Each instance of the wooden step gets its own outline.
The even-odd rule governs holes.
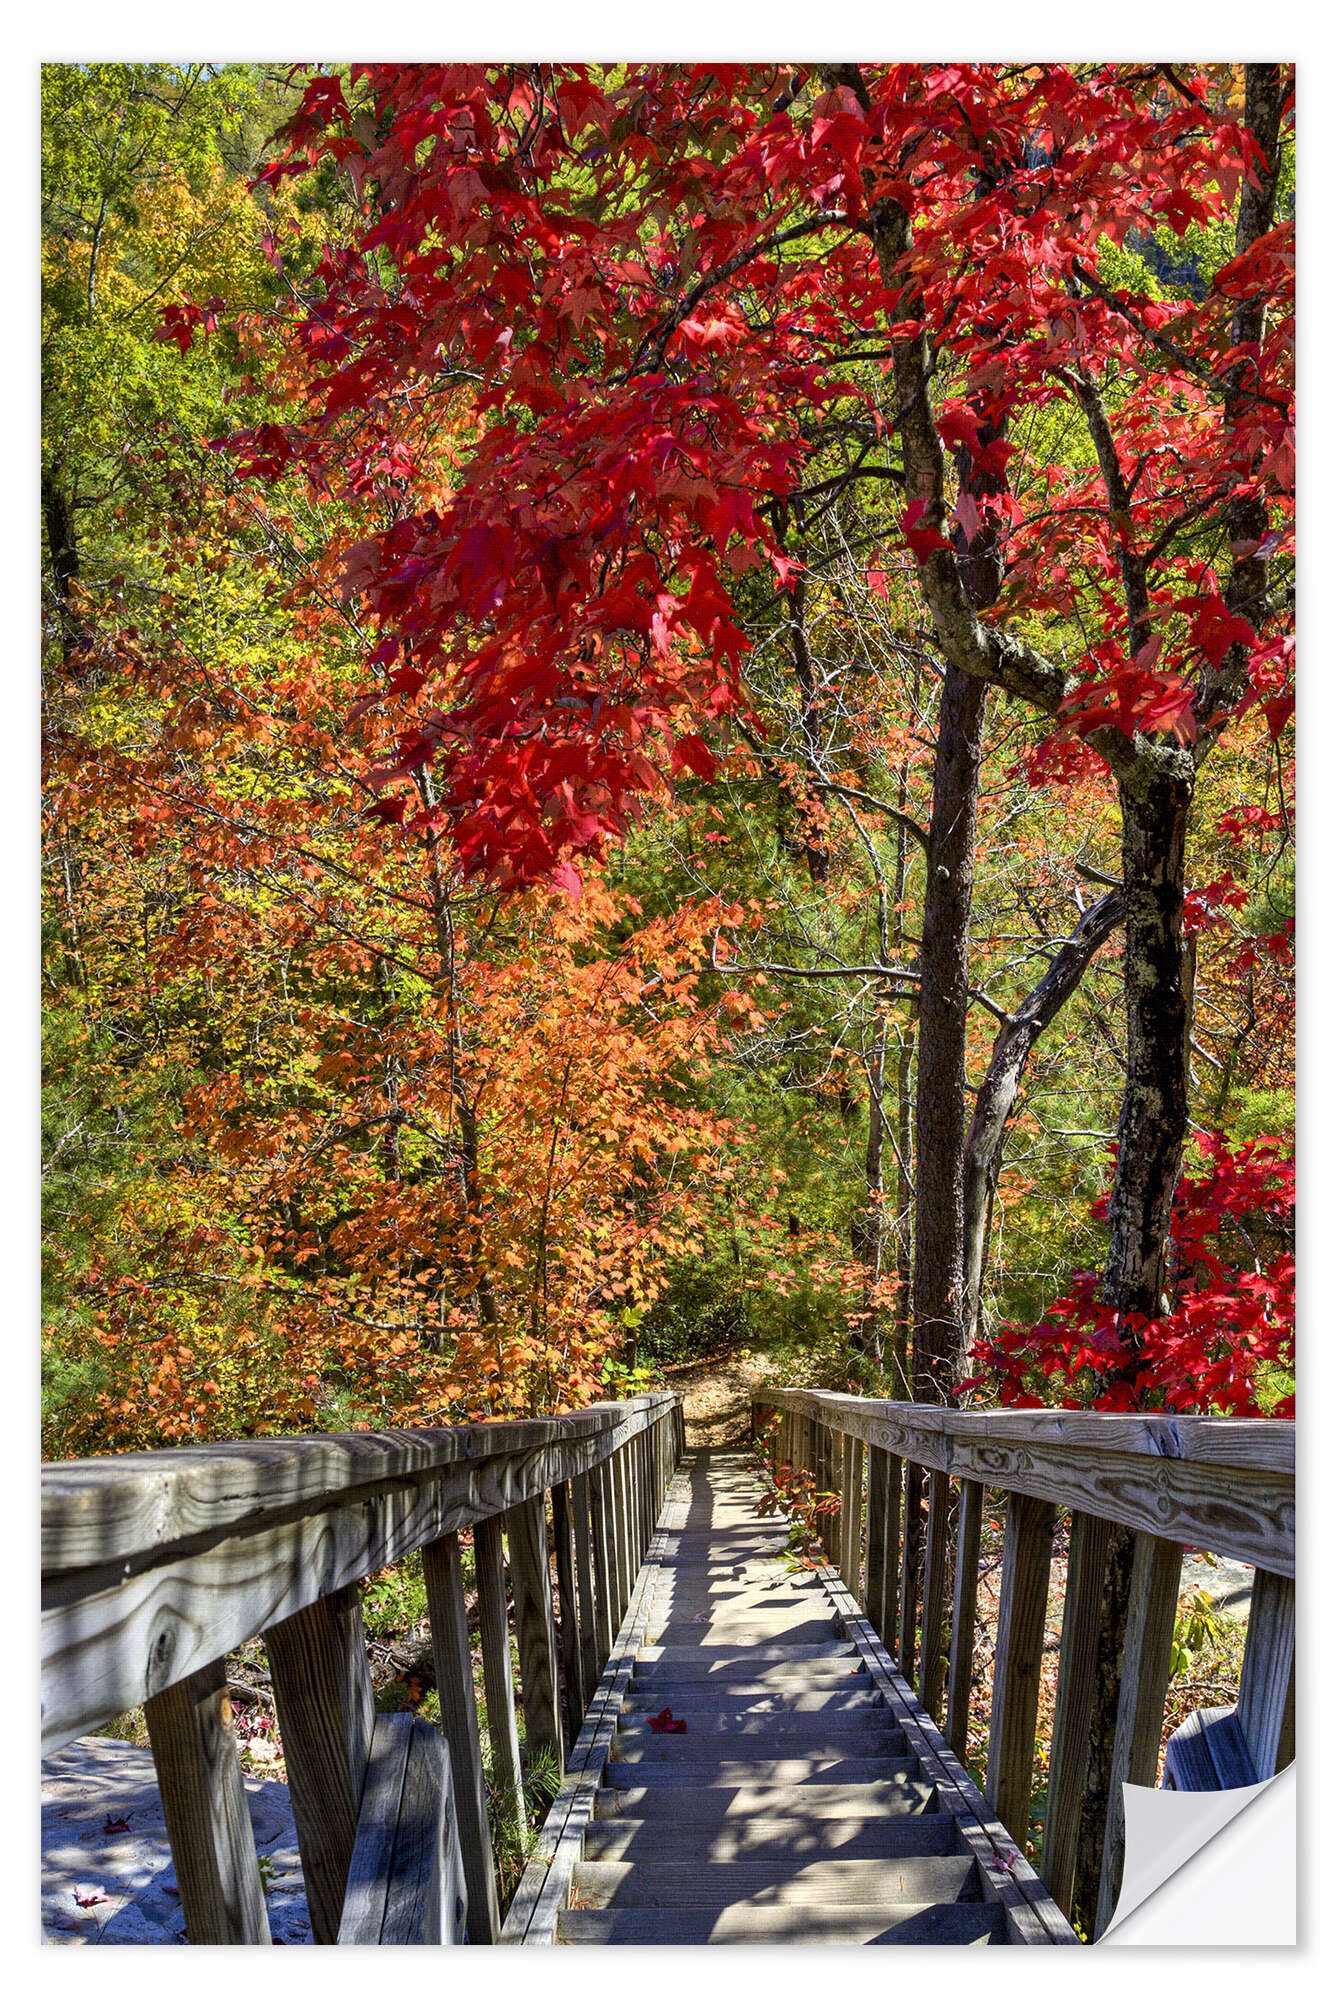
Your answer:
[[[877,1902],[927,1904],[977,1900],[981,1888],[975,1856],[962,1854],[863,1859],[821,1858],[809,1861],[777,1854],[764,1858],[713,1864],[584,1860],[574,1866],[572,1908],[651,1907],[682,1909],[748,1904],[766,1908],[798,1903],[832,1906],[849,1903],[863,1908]]]
[[[696,1672],[734,1671],[738,1665],[777,1670],[811,1662],[845,1660],[849,1666],[860,1661],[859,1653],[853,1643],[836,1636],[810,1642],[766,1641],[750,1648],[706,1643],[702,1638],[693,1644],[644,1643],[636,1656],[635,1671],[642,1674],[668,1665],[688,1676]]]
[[[652,1691],[661,1686],[702,1688],[712,1686],[723,1688],[793,1687],[854,1689],[874,1684],[864,1665],[842,1654],[821,1659],[796,1660],[737,1657],[731,1660],[700,1660],[697,1653],[692,1661],[636,1661],[630,1685],[636,1690]]]
[[[673,1746],[683,1749],[692,1744],[706,1746],[709,1755],[725,1755],[728,1743],[736,1745],[736,1754],[750,1755],[752,1744],[777,1743],[785,1745],[798,1739],[805,1744],[828,1744],[830,1754],[844,1754],[850,1745],[866,1745],[868,1754],[889,1738],[895,1739],[892,1754],[906,1754],[906,1742],[892,1709],[886,1707],[856,1711],[765,1713],[726,1717],[699,1712],[679,1715],[687,1727],[680,1732],[653,1728],[647,1713],[622,1713],[617,1719],[613,1756],[621,1746],[657,1743],[669,1751]]]
[[[820,1856],[859,1859],[953,1853],[957,1843],[957,1826],[952,1814],[900,1811],[859,1816],[800,1812],[792,1804],[780,1815],[722,1818],[710,1822],[674,1820],[659,1813],[652,1817],[623,1815],[592,1820],[582,1837],[584,1860],[636,1860],[655,1864],[730,1862],[774,1854],[797,1858]]]
[[[899,1760],[885,1775],[846,1785],[809,1780],[786,1785],[756,1782],[751,1771],[729,1787],[714,1780],[713,1784],[664,1782],[664,1774],[654,1767],[622,1766],[623,1783],[602,1787],[593,1804],[598,1819],[631,1817],[678,1825],[713,1825],[733,1819],[799,1816],[803,1819],[847,1818],[860,1821],[873,1814],[914,1816],[934,1811],[939,1803],[935,1786],[921,1777],[916,1759]]]
[[[758,1716],[787,1716],[810,1713],[882,1716],[888,1708],[882,1694],[871,1685],[859,1691],[847,1680],[832,1687],[814,1690],[800,1685],[791,1689],[756,1687],[712,1686],[700,1691],[697,1684],[681,1683],[644,1693],[631,1689],[622,1706],[623,1717],[645,1716],[669,1705],[673,1713],[688,1720],[714,1718],[721,1721],[738,1721]]]
[[[976,1902],[918,1906],[879,1904],[862,1909],[820,1908],[801,1903],[779,1908],[693,1909],[646,1909],[566,1910],[559,1914],[556,1940],[563,1945],[686,1945],[727,1944],[840,1946],[845,1945],[988,1945],[1006,1942],[1004,1912],[998,1904]]]
[[[733,1652],[752,1646],[771,1645],[779,1641],[779,1636],[789,1633],[792,1639],[804,1643],[818,1643],[829,1635],[830,1620],[811,1617],[795,1624],[785,1623],[781,1614],[763,1621],[751,1612],[743,1623],[719,1619],[711,1624],[712,1638],[725,1642]],[[679,1645],[690,1632],[702,1629],[689,1618],[661,1620],[650,1614],[647,1634],[649,1643]]]
[[[677,1786],[697,1789],[705,1783],[725,1788],[739,1786],[780,1786],[808,1784],[856,1786],[865,1783],[915,1778],[920,1771],[916,1758],[843,1755],[836,1753],[830,1756],[777,1758],[757,1756],[751,1760],[727,1760],[708,1763],[706,1774],[682,1760],[671,1763],[647,1758],[611,1759],[605,1767],[606,1783],[612,1786]]]
[[[750,1733],[752,1725],[708,1731],[700,1729],[681,1734],[656,1733],[648,1729],[617,1731],[610,1754],[618,1763],[654,1763],[714,1767],[724,1760],[734,1763],[797,1758],[809,1761],[842,1758],[905,1758],[908,1754],[907,1736],[899,1729],[872,1730],[859,1723],[843,1731],[834,1731],[815,1717],[794,1719],[790,1725],[782,1718],[765,1719],[765,1726]]]

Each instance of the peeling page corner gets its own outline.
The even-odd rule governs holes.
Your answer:
[[[1295,1766],[1255,1786],[1210,1793],[1191,1793],[1125,1785],[1125,1864],[1121,1895],[1101,1945],[1201,1946],[1218,1945],[1294,1946],[1297,1942],[1297,1788]]]

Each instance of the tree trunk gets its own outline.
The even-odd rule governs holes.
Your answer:
[[[1117,1159],[1109,1213],[1110,1238],[1104,1284],[1105,1297],[1119,1315],[1158,1315],[1166,1288],[1171,1212],[1188,1124],[1189,1032],[1188,971],[1183,925],[1186,835],[1194,791],[1194,766],[1189,753],[1171,742],[1140,740],[1136,769],[1120,784],[1125,908],[1126,1077],[1117,1132]]]
[[[977,805],[986,692],[984,684],[951,665],[946,668],[938,725],[922,928],[917,1075],[913,1297],[913,1394],[922,1401],[947,1401],[953,1393],[964,1345],[963,1158],[966,1129],[966,1064],[970,926]]]
[[[1071,938],[1057,952],[1043,978],[997,1032],[987,1073],[979,1090],[965,1146],[964,1169],[964,1237],[965,1327],[968,1360],[980,1330],[981,1287],[994,1197],[999,1177],[1005,1138],[1027,1063],[1038,1038],[1077,988],[1098,950],[1124,915],[1124,898],[1114,890],[1085,913]]]
[[[80,571],[79,556],[72,509],[53,474],[45,473],[41,482],[42,519],[47,541],[61,647],[62,660],[67,664],[85,641],[86,629],[76,609],[75,597]]]

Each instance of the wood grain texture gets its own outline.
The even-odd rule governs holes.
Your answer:
[[[500,1922],[479,1735],[458,1538],[452,1533],[421,1550],[443,1729],[449,1749],[468,1914],[468,1943],[493,1944],[499,1936]]]
[[[1100,1516],[1123,1525],[1292,1577],[1295,1566],[1294,1426],[1277,1421],[1037,1411],[987,1413],[867,1400],[801,1389],[756,1391],[761,1404],[793,1405],[914,1463]]]
[[[886,1554],[882,1622],[879,1628],[884,1644],[891,1654],[897,1651],[900,1624],[899,1590],[900,1586],[900,1553],[903,1503],[904,1463],[900,1456],[890,1453],[888,1457],[888,1496],[886,1514]]]
[[[1112,1523],[1075,1511],[1071,1523],[1042,1856],[1042,1876],[1059,1906],[1068,1914],[1072,1903],[1088,1760],[1095,1685],[1094,1673],[1107,1560],[1113,1530]]]
[[[965,1480],[960,1483],[955,1554],[948,1680],[947,1739],[959,1761],[966,1762],[967,1739],[975,1642],[980,1543],[984,1490],[977,1481]]]
[[[1163,1781],[1164,1787],[1184,1791],[1209,1791],[1248,1787],[1260,1782],[1232,1707],[1214,1707],[1193,1712],[1172,1734],[1167,1744]]]
[[[357,1587],[351,1585],[264,1632],[315,1943],[337,1942],[374,1721],[374,1703]]]
[[[582,1672],[586,1701],[591,1701],[606,1655],[599,1654],[598,1621],[594,1575],[593,1537],[588,1479],[586,1475],[570,1483],[571,1507],[577,1580],[580,1642],[582,1651]],[[666,1426],[658,1426],[655,1433],[664,1451],[667,1445]]]
[[[499,1519],[478,1522],[473,1533],[485,1705],[495,1782],[521,1829],[526,1829],[527,1817],[521,1778],[517,1724],[510,1649],[508,1599]]]
[[[944,1678],[943,1625],[947,1582],[950,1487],[947,1474],[932,1471],[927,1482],[928,1507],[922,1601],[921,1650],[918,1689],[923,1707],[935,1718],[942,1720],[941,1698]]]
[[[546,1513],[542,1498],[533,1498],[505,1515],[520,1667],[520,1694],[529,1762],[540,1752],[548,1751],[563,1772],[564,1747],[559,1713],[556,1658]]]
[[[839,1568],[850,1593],[860,1601],[861,1595],[863,1486],[864,1470],[864,1446],[859,1439],[849,1439],[844,1453],[840,1521],[841,1543]]]
[[[227,1695],[225,1662],[219,1660],[148,1701],[145,1713],[189,1943],[196,1945],[269,1944],[270,1936],[263,1891]]]
[[[581,1728],[587,1700],[583,1680],[572,1512],[567,1484],[559,1484],[552,1489],[552,1520],[559,1605],[558,1630],[565,1725],[565,1749],[572,1745]]]
[[[1023,1846],[1028,1830],[1041,1661],[1049,1585],[1055,1512],[1051,1503],[1011,1492],[1007,1506],[1000,1605],[985,1794],[1018,1847]]]
[[[593,1542],[595,1595],[594,1603],[597,1652],[603,1669],[611,1651],[616,1627],[613,1613],[614,1593],[614,1564],[611,1550],[610,1529],[604,1468],[600,1467],[588,1477],[588,1491]]]
[[[866,1548],[863,1607],[875,1628],[882,1636],[883,1606],[887,1552],[888,1456],[881,1448],[869,1447],[867,1451]]]
[[[1120,1695],[1112,1757],[1109,1797],[1094,1934],[1099,1939],[1113,1915],[1121,1884],[1124,1856],[1123,1784],[1155,1785],[1183,1553],[1179,1546],[1151,1535],[1136,1537],[1124,1647]]]
[[[463,1943],[466,1903],[454,1817],[448,1748],[441,1734],[419,1718],[401,1712],[376,1718],[338,1942],[342,1945],[407,1945]]]
[[[924,1533],[923,1508],[925,1473],[920,1463],[908,1461],[904,1472],[898,1607],[897,1651],[902,1674],[909,1682],[913,1680],[917,1656],[918,1620]]]
[[[415,1482],[438,1472],[521,1456],[544,1447],[571,1446],[626,1435],[672,1413],[677,1398],[666,1391],[605,1404],[560,1417],[404,1431],[362,1432],[215,1444],[49,1464],[42,1473],[42,1568],[44,1583],[68,1571],[90,1570],[103,1563],[132,1569],[195,1537],[254,1531],[296,1512],[306,1513],[394,1481]],[[561,1465],[557,1459],[546,1482],[584,1468],[591,1458]]]
[[[1296,1618],[1294,1581],[1256,1570],[1236,1712],[1237,1721],[1246,1742],[1258,1781],[1272,1776],[1282,1767],[1280,1756],[1294,1673]]]
[[[629,1414],[608,1425],[576,1426],[569,1438],[500,1457],[488,1449],[476,1465],[453,1464],[387,1485],[363,1486],[345,1502],[271,1523],[251,1533],[203,1534],[167,1550],[150,1566],[108,1580],[105,1569],[57,1575],[44,1581],[43,1646],[43,1754],[152,1695],[318,1600],[402,1558],[424,1544],[543,1492],[553,1478],[588,1470],[649,1424],[668,1420],[675,1405],[655,1399],[652,1407],[609,1406]]]

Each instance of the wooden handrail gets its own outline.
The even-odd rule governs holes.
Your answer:
[[[451,1867],[461,1860],[469,1942],[493,1942],[500,1928],[458,1548],[459,1529],[495,1523],[477,1571],[488,1699],[509,1712],[490,1717],[500,1779],[513,1790],[513,1681],[496,1656],[513,1598],[520,1640],[520,1695],[529,1745],[560,1756],[582,1724],[584,1674],[600,1674],[684,1438],[679,1396],[660,1392],[552,1418],[436,1429],[238,1442],[53,1464],[42,1469],[43,1754],[143,1703],[191,1942],[266,1942],[268,1934],[226,1695],[225,1655],[260,1634],[268,1653],[316,1942],[364,1941],[379,1916],[342,1924],[352,1853],[406,1854],[423,1877],[384,1907],[426,1910],[441,1942],[456,1934]],[[447,1756],[420,1740],[376,1731],[357,1584],[418,1550],[422,1554]],[[371,1758],[415,1804],[411,1839],[358,1824]],[[431,1786],[449,1791],[437,1800],[439,1828],[457,1826],[457,1853],[424,1858],[421,1814]],[[548,1504],[554,1509],[558,1620],[554,1613]],[[508,1587],[499,1534],[508,1542]]]
[[[987,1758],[987,1797],[1018,1843],[1028,1834],[1039,1680],[1055,1528],[1068,1515],[1069,1551],[1041,1872],[1055,1900],[1069,1914],[1084,1804],[1093,1682],[1107,1564],[1116,1528],[1133,1534],[1133,1563],[1095,1934],[1100,1935],[1114,1910],[1123,1864],[1122,1783],[1155,1784],[1183,1554],[1189,1547],[1255,1566],[1256,1579],[1233,1734],[1255,1778],[1270,1776],[1291,1759],[1294,1739],[1295,1434],[1287,1422],[1044,1410],[960,1410],[808,1390],[763,1388],[753,1393],[754,1410],[778,1413],[777,1456],[840,1498],[836,1515],[824,1515],[821,1536],[828,1558],[960,1756],[965,1754],[971,1700],[982,1494],[986,1487],[1008,1495]],[[1199,1770],[1205,1759],[1194,1749],[1177,1766]]]

